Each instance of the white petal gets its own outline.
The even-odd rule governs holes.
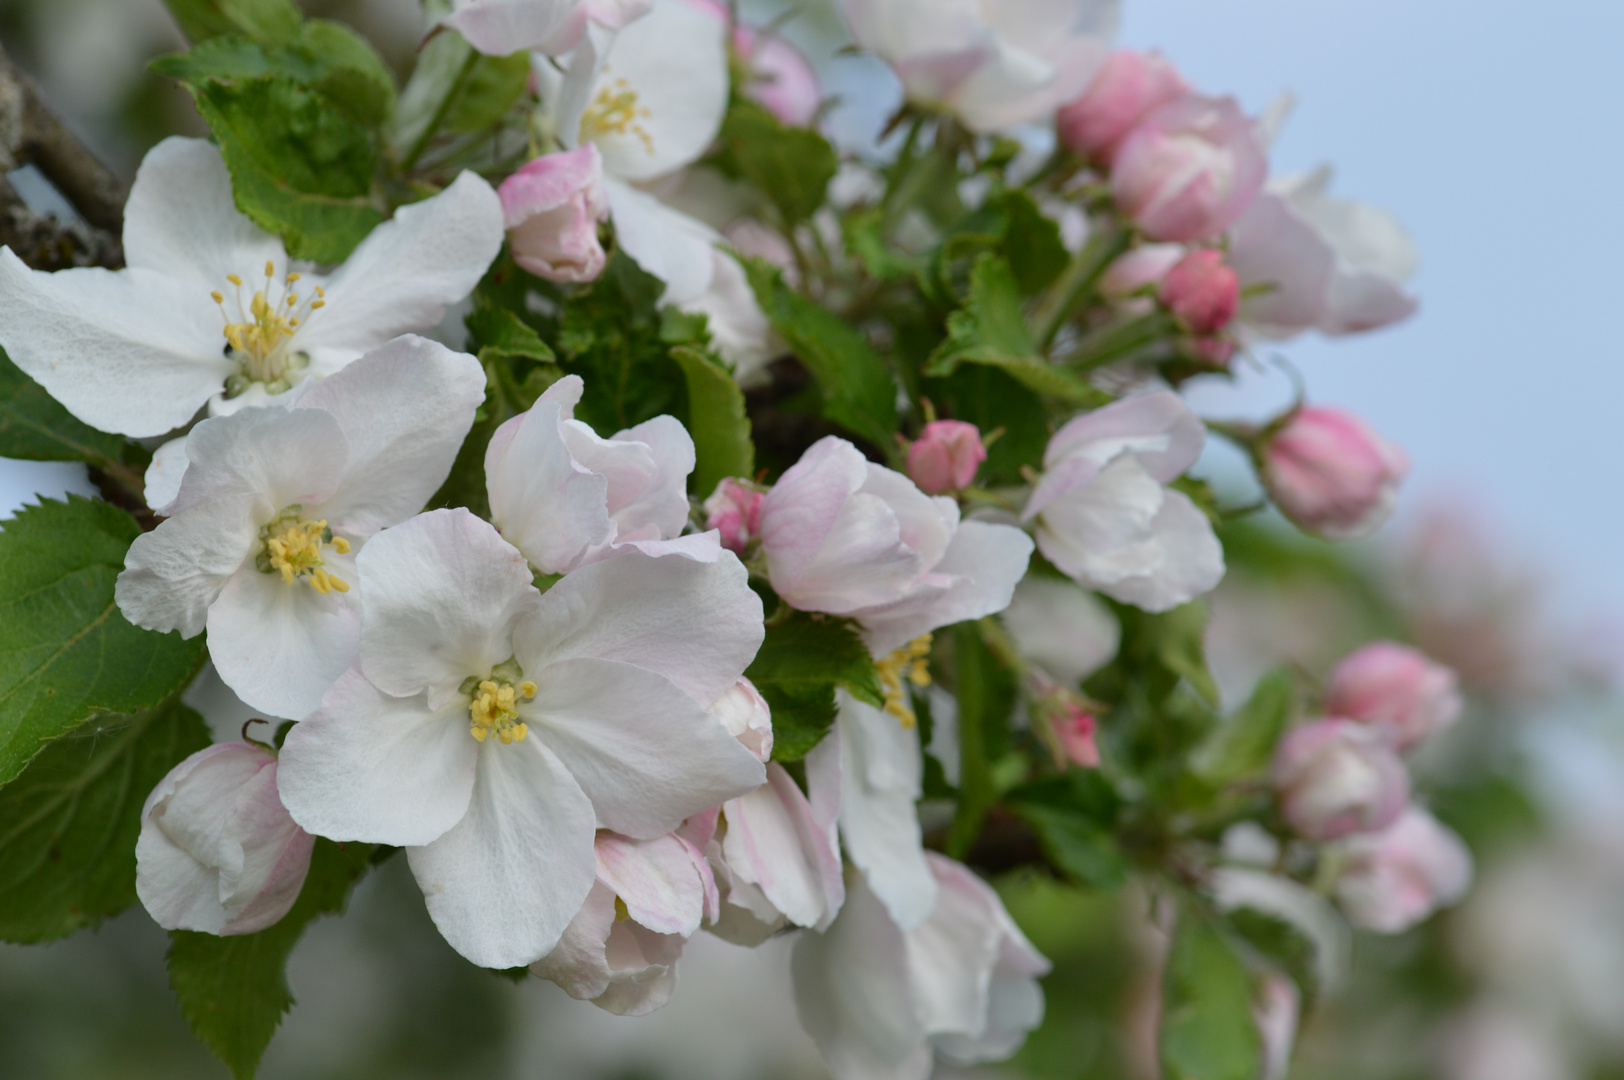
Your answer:
[[[1003,614],[1003,622],[1023,656],[1060,683],[1072,687],[1116,657],[1122,631],[1114,613],[1093,595],[1070,581],[1028,575],[1017,586],[1010,604]]]
[[[424,894],[430,916],[451,946],[478,966],[500,969],[530,964],[551,951],[593,887],[595,869],[593,808],[567,769],[534,736],[505,747],[493,738],[482,744],[472,799],[465,817],[447,833],[427,846],[407,848],[409,863]]]
[[[638,442],[648,447],[654,471],[632,490],[620,494],[611,481],[608,501],[609,511],[617,526],[617,537],[634,540],[675,538],[687,524],[689,505],[686,491],[687,481],[697,462],[693,440],[681,422],[670,416],[657,417],[615,435],[613,439]]]
[[[1240,316],[1246,325],[1270,337],[1285,338],[1317,324],[1325,317],[1330,283],[1336,264],[1335,253],[1326,238],[1281,195],[1269,191],[1261,192],[1232,230],[1229,260],[1244,287],[1268,286],[1267,290],[1243,300]]]
[[[1153,523],[1155,543],[1162,551],[1162,559],[1152,572],[1098,585],[1100,590],[1118,600],[1154,612],[1169,610],[1214,589],[1225,572],[1223,551],[1206,516],[1181,492],[1167,490],[1163,504]]]
[[[925,633],[950,624],[994,614],[1007,608],[1016,586],[1026,572],[1034,542],[1025,532],[1012,526],[974,521],[960,523],[941,561],[931,574],[949,579],[942,590],[919,588],[899,603],[861,612],[859,616],[864,628],[864,637],[874,655],[882,656]]]
[[[615,1015],[642,1016],[661,1008],[669,1001],[676,988],[676,964],[687,939],[677,935],[660,933],[646,929],[635,921],[616,921],[606,943],[606,955],[616,974],[606,991],[592,1002],[599,1007]]]
[[[257,520],[261,524],[292,503],[311,508],[327,500],[336,488],[349,456],[348,443],[334,416],[315,410],[289,411],[280,407],[246,409],[233,415],[209,419],[197,425],[186,438],[185,453],[190,461],[169,513],[176,515],[215,499],[250,494],[258,500]]]
[[[794,924],[805,927],[827,926],[843,901],[844,887],[839,857],[826,827],[817,822],[805,797],[781,765],[771,762],[767,767],[768,784],[725,805],[728,831],[723,842],[724,855],[732,872],[759,887],[767,899]]]
[[[614,535],[606,507],[608,479],[578,468],[565,442],[561,425],[570,410],[564,403],[543,398],[526,413],[502,424],[487,446],[485,465],[492,521],[541,573],[558,573],[573,569],[590,549],[607,541]]]
[[[952,860],[934,855],[930,862],[939,883],[938,900],[928,919],[907,933],[908,957],[914,995],[925,1027],[932,1035],[950,1033],[979,1037],[985,1027],[990,976],[998,955],[1002,928],[994,916],[994,904],[988,900],[989,889],[966,868]]]
[[[596,845],[598,879],[611,887],[624,904],[631,919],[658,933],[690,936],[699,930],[705,902],[704,888],[688,844],[671,833],[648,840],[637,840],[608,833],[599,835]]]
[[[605,947],[616,921],[614,889],[596,880],[580,909],[571,920],[554,948],[530,966],[530,971],[538,977],[552,981],[577,1000],[592,1000],[607,992],[612,975],[605,953]]]
[[[684,305],[698,300],[710,286],[714,275],[713,245],[721,238],[709,226],[661,202],[657,198],[607,175],[603,183],[608,194],[617,243],[642,269],[663,281],[667,287],[659,302],[663,305]]]
[[[523,555],[500,538],[492,527],[464,509],[431,511],[370,539],[358,557],[362,610],[360,667],[380,689],[400,697],[428,690],[430,708],[439,708],[455,696],[462,681],[473,674],[482,677],[513,655],[512,631],[521,616],[535,609],[539,598]]]
[[[287,584],[279,573],[264,573],[249,563],[231,577],[207,614],[209,652],[221,679],[250,707],[281,717],[300,719],[317,708],[323,695],[355,658],[359,639],[359,622],[347,595],[337,593],[321,594],[301,579]],[[350,559],[329,554],[325,560],[330,571],[353,586],[356,577],[349,569]]]
[[[466,705],[459,703],[437,711],[429,709],[423,697],[398,698],[382,693],[353,666],[329,690],[320,709],[290,730],[277,764],[281,801],[305,830],[334,839],[405,845],[424,845],[446,834],[466,814],[474,784],[479,745],[470,734]]]
[[[1165,554],[1154,538],[1154,523],[1170,492],[1145,473],[1134,456],[1121,455],[1089,482],[1046,507],[1038,523],[1037,546],[1055,566],[1082,583],[1100,589],[1127,579],[1153,573],[1162,563]]]
[[[748,587],[748,573],[730,552],[712,564],[686,559],[661,559],[633,551],[622,551],[611,558],[574,570],[542,596],[536,616],[521,623],[513,636],[522,664],[548,664],[572,657],[593,657],[624,662],[662,674],[698,702],[708,705],[734,684],[759,648],[764,635],[759,597]]]
[[[228,291],[227,275],[236,274],[247,280],[262,275],[265,263],[273,262],[282,275],[288,271],[287,255],[279,238],[256,225],[236,208],[229,175],[218,149],[207,140],[172,136],[153,147],[142,161],[131,188],[124,212],[123,244],[127,266],[155,271],[192,286],[192,291],[206,300],[211,290]]]
[[[494,190],[480,177],[465,171],[446,190],[427,200],[399,208],[392,220],[378,225],[326,283],[326,307],[314,313],[298,331],[296,344],[312,353],[337,353],[347,361],[403,333],[437,327],[448,305],[467,297],[501,249],[504,233],[500,201]]]
[[[762,764],[726,732],[724,727],[667,678],[627,663],[591,658],[537,662],[521,648],[518,659],[539,688],[534,699],[518,705],[532,738],[541,740],[559,757],[591,800],[600,825],[635,838],[654,838],[675,829],[686,817],[758,787],[765,779]]]
[[[169,516],[174,513],[172,506],[178,496],[183,477],[189,463],[186,448],[187,436],[181,436],[167,441],[155,451],[144,477],[144,489],[143,496],[148,506],[160,515]]]
[[[1080,455],[1103,465],[1122,453],[1133,453],[1150,476],[1164,484],[1180,475],[1200,457],[1206,434],[1204,425],[1176,393],[1162,390],[1132,396],[1080,416],[1067,423],[1054,435],[1045,451],[1044,464],[1047,469],[1066,457]]]
[[[320,510],[332,528],[348,536],[365,538],[416,513],[443,482],[484,398],[485,374],[476,359],[424,338],[409,335],[394,339],[317,384],[302,396],[296,407],[321,409],[336,416],[349,445],[348,465],[338,490]]]
[[[118,576],[114,596],[125,618],[140,627],[161,632],[177,630],[187,639],[203,631],[209,606],[214,603],[229,578],[243,566],[257,544],[258,523],[254,515],[260,502],[252,495],[236,495],[219,499],[163,521],[155,531],[138,536],[127,553],[125,571]]]
[[[919,925],[936,905],[938,889],[925,858],[916,806],[921,790],[923,763],[916,729],[903,727],[896,718],[842,693],[836,733],[841,754],[842,784],[839,824],[846,851],[898,925],[906,929]]]
[[[455,29],[476,49],[488,55],[502,56],[539,47],[564,26],[579,4],[579,0],[457,0],[454,11],[440,20],[441,25]]]
[[[236,368],[224,358],[223,320],[205,288],[143,269],[112,271],[89,267],[48,273],[30,270],[9,248],[0,249],[0,295],[6,296],[6,313],[0,324],[0,342],[13,362],[81,420],[101,430],[145,438],[163,434],[189,421]]]

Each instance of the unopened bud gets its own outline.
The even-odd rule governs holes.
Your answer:
[[[981,463],[986,459],[987,454],[978,428],[973,424],[955,420],[935,420],[925,425],[918,439],[909,446],[907,457],[907,474],[921,490],[929,494],[948,494],[971,486]]]
[[[1269,442],[1263,452],[1263,479],[1272,499],[1285,515],[1304,530],[1333,540],[1363,537],[1376,530],[1392,512],[1398,486],[1409,469],[1405,453],[1375,434],[1357,417],[1333,408],[1303,407]]]
[[[1326,711],[1385,730],[1398,750],[1409,749],[1433,733],[1453,723],[1460,715],[1463,705],[1455,672],[1412,648],[1392,642],[1375,642],[1359,649],[1342,661],[1331,675],[1325,698]]]
[[[1171,312],[1185,323],[1193,335],[1204,336],[1215,334],[1230,323],[1239,305],[1239,281],[1235,271],[1226,264],[1222,252],[1212,249],[1202,249],[1188,253],[1167,272],[1160,285],[1160,300]]]

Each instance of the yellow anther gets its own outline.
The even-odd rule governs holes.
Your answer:
[[[289,292],[284,301],[285,305],[291,307],[298,303],[298,294]]]
[[[314,310],[322,308],[326,306],[326,300],[315,300],[310,306],[311,310]]]
[[[932,635],[927,633],[889,654],[876,663],[885,698],[884,711],[897,718],[904,727],[911,728],[917,725],[917,718],[911,706],[909,694],[904,687],[904,681],[922,689],[930,684],[928,657],[931,649]]]
[[[350,552],[351,546],[347,540],[341,537],[334,537],[331,543],[337,553],[342,554],[346,554]]]
[[[518,684],[518,690],[527,699],[534,698],[537,690],[537,686],[534,682],[527,680]]]
[[[291,272],[286,275],[285,280],[290,284],[294,283],[301,279],[302,275],[297,272]]]
[[[623,77],[601,88],[583,113],[581,124],[581,137],[588,140],[605,135],[633,135],[642,143],[646,151],[652,155],[654,150],[652,137],[642,122],[651,116],[649,110],[639,105],[637,93]]]
[[[482,742],[492,733],[504,745],[522,742],[528,734],[528,728],[518,717],[516,688],[510,683],[487,679],[478,683],[477,692],[470,701],[470,732],[477,741]],[[527,685],[530,689],[524,697],[533,697],[534,683],[521,683],[520,690]]]
[[[263,383],[272,394],[287,390],[293,382],[288,373],[306,365],[306,357],[291,350],[290,342],[297,328],[307,321],[311,310],[324,306],[324,301],[305,297],[293,290],[293,283],[301,279],[300,273],[289,272],[280,286],[274,279],[274,262],[267,262],[266,282],[244,303],[241,277],[236,274],[227,275],[227,280],[236,288],[235,313],[226,308],[224,293],[211,291],[211,297],[221,309],[225,322],[223,334],[230,346],[232,356],[241,366],[241,371],[227,380],[228,397],[238,395],[253,383]],[[314,291],[318,298],[324,294],[319,285]]]
[[[320,286],[317,286],[313,289],[318,298],[325,298],[325,292],[324,288]]]
[[[265,275],[268,279],[274,276],[274,263],[268,260],[265,265]]]
[[[346,540],[332,536],[325,520],[299,521],[296,512],[285,510],[262,530],[263,551],[260,570],[280,573],[285,583],[291,585],[302,580],[320,595],[349,592],[349,584],[326,568],[322,556],[323,546],[331,546],[337,554],[347,553],[351,547]]]
[[[223,304],[223,300],[224,298],[222,293],[216,290],[211,292],[212,299],[218,304]]]
[[[237,274],[228,274],[227,277],[228,282],[239,288],[242,286],[242,280]]]

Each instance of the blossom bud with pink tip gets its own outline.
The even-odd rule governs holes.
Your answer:
[[[720,482],[716,490],[702,505],[706,513],[706,528],[718,530],[722,547],[741,555],[751,541],[760,534],[761,507],[765,494],[747,486],[735,479],[729,478]]]
[[[1148,113],[1185,95],[1191,89],[1176,68],[1160,54],[1120,50],[1108,57],[1086,92],[1059,110],[1056,130],[1064,147],[1102,164],[1109,164],[1120,143]]]
[[[1357,720],[1388,732],[1397,750],[1406,750],[1457,720],[1463,706],[1455,672],[1412,648],[1384,640],[1366,645],[1344,659],[1330,676],[1324,707],[1335,715]]]
[[[1349,838],[1330,853],[1342,863],[1343,871],[1335,887],[1335,896],[1354,926],[1382,933],[1398,933],[1410,928],[1439,908],[1458,901],[1468,890],[1473,874],[1472,856],[1459,837],[1425,811],[1412,805],[1388,828],[1381,832]]]
[[[1162,280],[1159,293],[1162,303],[1198,337],[1217,333],[1230,323],[1239,305],[1239,281],[1235,271],[1225,263],[1223,253],[1213,249],[1202,249],[1187,253],[1170,269]]]
[[[608,217],[609,209],[600,153],[595,144],[588,143],[576,149],[535,158],[504,180],[498,189],[512,253],[519,266],[537,276],[557,282],[584,282],[597,279],[607,260],[598,238],[597,225]]]
[[[157,923],[167,929],[186,929],[226,936],[256,932],[276,923],[295,903],[308,872],[314,839],[294,822],[277,794],[277,754],[258,744],[230,743],[211,746],[185,759],[160,781],[144,805],[137,847],[137,895]]]
[[[1071,705],[1061,714],[1053,719],[1052,724],[1058,743],[1068,760],[1075,765],[1087,768],[1097,767],[1100,762],[1100,754],[1096,740],[1097,722],[1094,716],[1076,705]]]
[[[1294,831],[1311,840],[1328,840],[1387,827],[1402,811],[1409,796],[1409,780],[1406,770],[1381,732],[1352,720],[1332,718],[1313,721],[1292,730],[1279,742],[1273,765],[1273,782],[1279,794],[1282,814]]]
[[[1237,221],[1260,191],[1267,175],[1267,155],[1256,127],[1233,99],[1187,95],[1152,112],[1123,140],[1112,165],[1110,183],[1117,207],[1153,240],[1187,243],[1216,238]]]
[[[750,80],[741,88],[743,93],[764,107],[786,126],[807,127],[812,125],[822,101],[822,94],[816,74],[809,60],[794,46],[775,33],[741,25],[735,27],[732,37],[733,47],[748,68]]]
[[[1356,538],[1373,533],[1392,514],[1398,486],[1408,472],[1408,459],[1402,450],[1382,439],[1357,417],[1343,411],[1321,407],[1302,408],[1270,440],[1263,451],[1262,479],[1279,510],[1305,531],[1333,540]]]
[[[923,492],[934,495],[947,494],[971,486],[981,463],[985,460],[987,453],[976,425],[956,420],[934,420],[924,426],[918,439],[909,446],[907,456],[907,474]]]

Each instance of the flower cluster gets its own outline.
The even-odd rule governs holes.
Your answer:
[[[1179,393],[1265,338],[1373,329],[1410,314],[1408,241],[1382,213],[1326,196],[1327,177],[1269,178],[1269,123],[1193,88],[1164,57],[1112,51],[1113,0],[844,0],[854,44],[891,64],[907,98],[891,125],[906,134],[843,159],[819,130],[823,96],[815,66],[773,27],[745,26],[717,0],[455,0],[440,17],[390,121],[355,144],[377,150],[358,191],[278,169],[230,124],[283,120],[226,108],[265,79],[331,105],[333,54],[303,42],[300,64],[268,74],[188,54],[165,68],[189,83],[220,141],[166,139],[143,162],[126,207],[123,268],[38,272],[0,251],[0,346],[81,425],[130,437],[145,512],[111,594],[124,621],[170,643],[204,637],[213,669],[247,706],[281,723],[269,741],[222,742],[175,761],[140,811],[134,888],[164,928],[251,935],[287,918],[332,845],[363,845],[377,861],[402,848],[436,928],[459,954],[487,969],[526,969],[613,1013],[643,1015],[671,999],[684,944],[702,930],[746,946],[791,933],[800,1017],[838,1080],[925,1077],[938,1056],[960,1064],[1006,1059],[1041,1021],[1047,964],[980,873],[1007,867],[999,839],[1043,871],[1102,888],[1130,869],[1166,886],[1192,928],[1228,912],[1236,878],[1215,836],[1244,825],[1284,842],[1271,881],[1319,881],[1357,926],[1393,932],[1461,895],[1471,872],[1463,847],[1411,799],[1402,753],[1456,718],[1453,675],[1397,644],[1369,645],[1336,670],[1314,720],[1292,727],[1294,694],[1268,690],[1225,718],[1202,653],[1204,599],[1224,578],[1226,532],[1244,515],[1194,475],[1210,431],[1244,446],[1270,501],[1303,531],[1331,539],[1367,535],[1392,511],[1406,458],[1351,415],[1303,403],[1253,426],[1203,421]],[[1246,953],[1273,1000],[1298,1002],[1280,963]],[[292,63],[247,28],[235,47],[267,66]],[[475,83],[512,86],[502,109],[480,118]],[[1047,161],[1021,147],[1036,125],[1057,136]]]

